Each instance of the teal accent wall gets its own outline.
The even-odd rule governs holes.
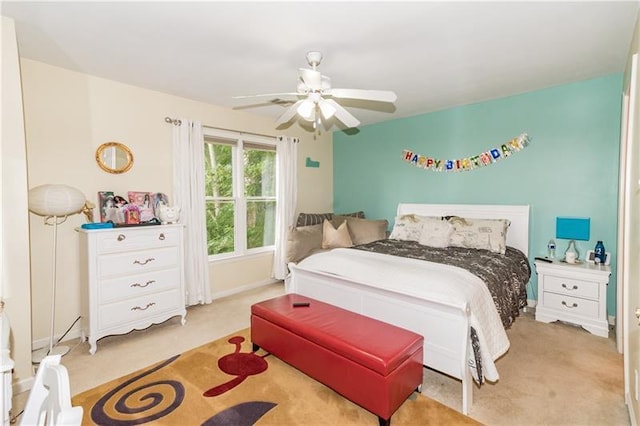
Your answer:
[[[336,131],[333,139],[334,171],[334,212],[363,210],[369,219],[386,218],[392,228],[397,204],[401,202],[436,203],[530,204],[530,236],[529,257],[532,264],[534,256],[545,256],[548,240],[555,237],[555,221],[557,216],[591,217],[591,240],[577,242],[581,257],[601,239],[612,256],[612,276],[608,290],[608,315],[616,315],[616,275],[617,213],[622,74],[613,74],[605,77],[563,85],[524,94],[361,127],[354,135]],[[404,149],[433,158],[456,159],[473,156],[499,146],[522,133],[527,133],[531,139],[529,146],[493,164],[470,171],[452,172],[436,172],[419,168],[403,160],[402,154]],[[537,299],[537,277],[534,270],[528,290],[528,298]],[[567,246],[567,240],[556,240],[558,256],[562,255]]]

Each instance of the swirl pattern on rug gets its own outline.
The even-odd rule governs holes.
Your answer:
[[[169,414],[182,404],[185,396],[185,388],[180,382],[172,380],[160,380],[129,388],[137,381],[161,369],[175,361],[181,355],[177,355],[148,370],[141,373],[124,382],[107,393],[96,402],[91,411],[91,419],[98,424],[107,424],[117,426],[137,425],[156,420]],[[139,417],[142,412],[143,417]]]

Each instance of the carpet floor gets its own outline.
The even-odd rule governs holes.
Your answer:
[[[249,329],[245,329],[143,369],[76,395],[71,403],[84,407],[83,425],[129,425],[151,423],[155,425],[239,425],[332,424],[351,425],[378,424],[377,416],[352,403],[330,389],[262,350],[252,354]],[[454,410],[425,396],[415,393],[392,415],[392,425],[473,425],[478,423]]]

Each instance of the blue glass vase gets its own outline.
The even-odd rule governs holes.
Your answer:
[[[597,263],[604,264],[606,259],[606,255],[605,248],[602,241],[598,240],[594,250],[594,261]]]

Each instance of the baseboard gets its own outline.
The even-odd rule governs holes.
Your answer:
[[[249,284],[242,286],[236,287],[232,289],[222,291],[213,293],[212,296],[213,300],[222,298],[230,296],[261,287],[282,281],[275,279],[267,279],[259,282]]]
[[[30,377],[30,378],[25,379],[12,383],[12,392],[14,396],[21,393],[29,391],[33,386],[34,382],[34,377]]]
[[[608,316],[608,321],[609,325],[615,326],[616,322],[616,317],[614,316]]]
[[[69,331],[61,341],[62,342],[79,338],[82,336],[81,328],[79,324],[77,324]],[[32,341],[32,351],[34,351],[43,348],[48,347],[49,343],[49,337],[37,339]],[[55,335],[54,338],[54,342],[57,342],[61,335]]]
[[[630,424],[633,426],[638,426],[638,419],[635,418],[635,414],[632,403],[631,396],[628,392],[625,392],[625,400],[629,415],[630,419]]]

